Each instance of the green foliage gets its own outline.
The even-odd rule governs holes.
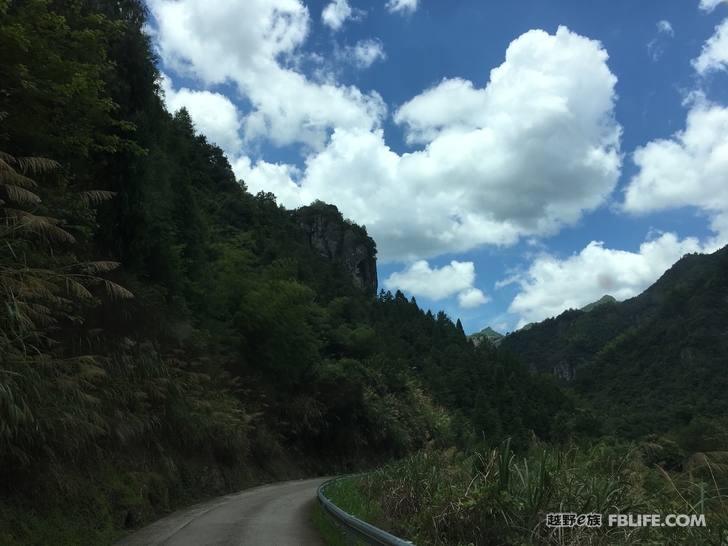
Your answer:
[[[378,302],[376,329],[380,345],[393,358],[401,358],[422,377],[423,386],[433,393],[435,401],[452,411],[460,411],[469,418],[472,435],[461,435],[465,447],[480,439],[487,446],[498,445],[504,437],[511,436],[516,450],[523,450],[528,444],[532,431],[541,439],[551,439],[554,416],[561,410],[570,414],[573,410],[571,403],[550,377],[536,376],[510,354],[498,351],[485,344],[475,349],[459,328],[442,312],[436,317],[422,312],[414,300],[408,301],[400,291],[394,295],[382,292]]]
[[[312,514],[312,519],[315,526],[324,538],[325,542],[330,546],[350,546],[349,539],[335,523],[324,513],[319,504],[315,504]],[[356,546],[360,546],[361,543],[357,541]]]
[[[4,143],[5,150],[17,155],[44,155],[65,159],[72,155],[86,156],[97,151],[111,152],[123,148],[139,151],[130,141],[109,133],[110,128],[132,129],[133,124],[113,119],[112,113],[117,106],[105,91],[104,79],[114,68],[107,56],[107,44],[121,33],[122,27],[99,14],[86,12],[81,1],[32,0],[20,2],[4,2],[0,10],[0,50],[4,51],[0,64],[0,109],[10,114],[5,130],[13,137],[11,149]]]
[[[653,432],[681,434],[680,429],[697,417],[717,418],[728,413],[728,403],[723,395],[728,385],[728,370],[724,364],[728,345],[724,333],[728,325],[728,311],[725,304],[728,290],[728,249],[724,248],[712,255],[686,255],[643,294],[621,303],[606,302],[588,311],[568,310],[561,315],[506,336],[499,346],[502,351],[509,351],[535,369],[553,374],[562,381],[572,381],[573,390],[590,404],[570,416],[558,416],[558,438],[596,436],[606,431],[637,439]]]
[[[61,467],[110,468],[79,480],[99,479],[89,498],[68,495],[72,517],[62,510],[60,496],[51,499],[38,526],[29,522],[30,493],[0,531],[42,542],[53,525],[70,545],[60,517],[86,521],[92,529],[76,542],[102,543],[123,528],[147,521],[174,504],[197,498],[196,477],[224,464],[239,467],[249,460],[269,472],[302,461],[319,472],[378,464],[422,449],[479,444],[484,450],[508,437],[517,453],[525,452],[533,434],[542,439],[554,438],[554,417],[558,412],[573,431],[574,404],[551,379],[537,376],[513,357],[484,347],[477,350],[448,315],[425,313],[400,293],[365,294],[355,286],[347,266],[318,254],[301,225],[324,219],[375,259],[376,246],[364,227],[344,219],[336,207],[319,202],[295,211],[286,211],[271,193],[249,194],[243,181],[237,180],[222,150],[197,132],[188,111],[166,112],[149,37],[144,31],[146,9],[140,0],[0,1],[0,110],[4,119],[0,163],[0,353],[0,478],[17,477],[16,486],[27,493],[38,470]],[[500,507],[498,490],[482,502]],[[148,501],[134,492],[143,485],[150,491]],[[86,506],[100,505],[97,522]],[[200,467],[191,464],[200,456],[211,463]],[[56,160],[27,159],[40,153]],[[3,489],[0,503],[13,504]],[[64,475],[61,487],[74,479]]]
[[[83,469],[70,465],[56,464],[31,476],[13,477],[3,482],[3,495],[0,499],[0,545],[7,546],[25,545],[102,546],[115,544],[132,530],[183,506],[198,502],[251,485],[251,478],[245,469],[237,469],[227,466],[214,466],[214,461],[206,456],[186,456],[168,452],[168,456],[144,461],[137,459],[138,454],[128,454],[136,463],[134,468],[120,469],[118,463],[111,458],[101,462],[84,461]]]
[[[670,449],[669,444],[623,444],[606,440],[590,447],[565,446],[561,449],[534,444],[526,457],[516,458],[505,441],[498,450],[471,453],[427,452],[410,457],[360,478],[341,482],[348,490],[342,499],[357,498],[347,506],[355,515],[421,545],[593,544],[721,544],[728,515],[723,498],[728,487],[727,474],[720,471],[719,455],[694,460],[695,470],[669,473],[659,466],[649,468],[645,462],[651,452]],[[608,514],[706,514],[706,527],[617,527],[608,525]],[[601,528],[574,527],[557,529],[546,526],[546,513],[602,514],[604,521]],[[709,485],[697,472],[697,468],[710,468],[715,478]],[[376,512],[362,510],[363,505],[380,507]]]
[[[365,496],[361,489],[361,485],[366,478],[365,476],[351,476],[337,479],[326,484],[323,490],[324,495],[329,501],[349,514],[362,520],[377,525],[382,523],[381,516],[382,511],[380,506],[372,499]]]
[[[728,342],[723,334],[728,325],[728,311],[725,304],[725,296],[728,291],[728,249],[724,249],[710,256],[687,256],[665,275],[671,285],[652,287],[651,291],[662,290],[661,299],[648,320],[625,331],[601,349],[577,374],[575,389],[598,409],[609,417],[608,426],[622,434],[635,438],[654,432],[678,432],[685,424],[698,417],[717,418],[728,413],[728,404],[724,395],[728,382],[728,370],[724,365]],[[640,299],[651,295],[647,292]]]
[[[570,380],[581,366],[590,359],[605,345],[634,323],[635,318],[640,311],[631,302],[619,305],[609,302],[587,311],[570,309],[555,318],[547,319],[526,329],[522,329],[508,335],[502,339],[499,346],[501,350],[510,351],[529,366],[541,373],[548,373],[556,375],[563,379]]]

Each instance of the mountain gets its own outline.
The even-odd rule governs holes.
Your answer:
[[[661,301],[647,319],[628,329],[603,347],[576,375],[573,388],[606,415],[611,429],[620,434],[635,437],[676,427],[694,426],[702,420],[722,417],[728,413],[728,284],[728,247],[708,256],[691,256],[669,272],[670,289],[661,293]]]
[[[468,338],[471,339],[476,347],[485,341],[490,342],[493,346],[497,347],[505,336],[494,330],[490,327],[486,327],[486,328],[476,333],[469,335]]]
[[[427,447],[490,448],[510,436],[515,449],[526,451],[534,434],[545,441],[554,437],[555,417],[574,414],[575,404],[552,379],[536,376],[522,363],[490,346],[472,347],[458,320],[424,311],[401,293],[377,292],[376,245],[364,228],[344,218],[335,206],[320,202],[287,211],[270,192],[251,193],[243,180],[238,180],[222,150],[198,132],[188,111],[167,112],[142,0],[101,1],[0,3],[0,303],[0,544],[112,545],[123,534],[177,508],[261,482],[314,474],[339,474],[367,468]]]
[[[728,389],[728,246],[710,255],[694,254],[684,256],[657,281],[640,295],[620,303],[610,301],[588,306],[589,310],[570,310],[505,337],[499,349],[509,351],[534,370],[552,374],[562,381],[572,381],[573,389],[605,414],[616,431],[632,436],[653,432],[688,423],[694,417],[713,417],[728,411],[725,395]]]
[[[587,312],[591,311],[598,306],[609,303],[617,303],[617,301],[612,295],[606,295],[601,298],[595,302],[593,302],[585,306],[580,309],[582,311]]]
[[[687,254],[676,263],[651,286],[638,296],[618,303],[609,295],[579,310],[569,309],[558,316],[530,325],[506,336],[501,343],[501,348],[509,351],[522,360],[532,369],[540,373],[551,373],[561,380],[571,381],[580,367],[594,357],[609,342],[631,327],[637,327],[652,316],[675,285],[682,282],[695,282],[714,261],[719,259],[719,253],[712,255]]]

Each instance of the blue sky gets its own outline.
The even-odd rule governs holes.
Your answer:
[[[160,60],[166,103],[171,112],[186,106],[200,132],[224,149],[237,175],[252,192],[270,191],[289,209],[320,199],[336,205],[346,217],[365,225],[378,246],[380,287],[415,297],[420,305],[462,320],[467,334],[491,326],[503,333],[593,301],[608,293],[621,300],[638,295],[686,252],[713,252],[728,242],[728,3],[717,0],[591,0],[514,0],[506,3],[468,0],[147,0],[151,16],[148,28]]]

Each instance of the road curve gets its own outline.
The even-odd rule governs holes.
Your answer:
[[[116,546],[270,546],[274,545],[297,546],[325,546],[326,543],[311,522],[311,512],[315,503],[317,487],[329,478],[315,478],[306,480],[293,481],[256,487],[178,511],[132,534],[116,544]]]

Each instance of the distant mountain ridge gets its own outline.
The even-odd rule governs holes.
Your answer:
[[[633,435],[666,428],[680,416],[688,422],[693,416],[709,416],[728,409],[728,387],[728,246],[710,255],[692,254],[684,256],[643,293],[624,302],[613,302],[611,297],[606,297],[580,310],[570,309],[559,315],[508,335],[501,341],[499,349],[510,351],[536,372],[552,374],[562,381],[572,382],[576,391],[612,417],[619,428]],[[641,416],[630,421],[632,414]]]
[[[497,348],[500,344],[501,340],[505,338],[505,336],[494,330],[489,326],[477,333],[471,334],[467,337],[472,340],[475,346],[477,347],[485,341],[491,344]]]
[[[581,308],[580,310],[585,312],[589,312],[601,305],[609,303],[618,303],[616,299],[612,296],[607,294],[598,300],[587,305]]]
[[[509,350],[538,373],[551,373],[561,380],[571,381],[579,367],[594,357],[605,344],[614,339],[629,328],[638,326],[650,318],[673,287],[680,282],[695,282],[702,270],[726,252],[725,248],[711,255],[689,254],[680,259],[653,284],[640,295],[619,303],[611,296],[605,296],[581,309],[568,309],[558,316],[536,323],[532,323],[506,336],[501,344],[502,348]]]

